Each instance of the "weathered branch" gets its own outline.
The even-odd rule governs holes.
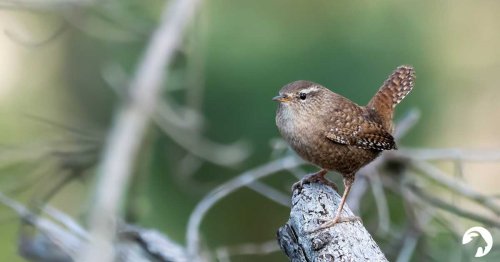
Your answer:
[[[327,229],[320,230],[313,233],[309,232],[315,229],[325,220],[333,218],[341,198],[338,193],[328,186],[317,183],[305,184],[301,189],[294,190],[292,198],[292,206],[289,221],[278,230],[278,241],[282,249],[292,262],[313,261],[317,262],[328,261],[387,261],[383,253],[360,221],[341,223]],[[344,206],[343,216],[354,216],[351,210],[346,206]]]
[[[89,233],[76,221],[63,212],[49,206],[45,207],[40,211],[46,215],[45,217],[33,212],[20,203],[8,197],[0,191],[0,203],[8,207],[14,211],[21,220],[21,224],[19,232],[18,251],[21,256],[28,261],[47,262],[57,261],[64,262],[73,262],[77,257],[79,250],[89,242]],[[189,261],[186,249],[182,246],[156,230],[138,227],[133,225],[120,225],[114,245],[116,253],[116,262],[159,261],[184,262]]]
[[[301,164],[303,162],[297,159],[293,156],[288,156],[247,171],[221,185],[213,190],[199,202],[190,216],[188,223],[186,237],[187,247],[188,253],[192,261],[196,261],[200,260],[198,257],[201,252],[200,247],[200,226],[204,217],[211,208],[219,201],[236,190],[252,183],[265,176],[272,174],[281,170],[295,167]]]
[[[161,22],[149,43],[135,75],[131,82],[128,96],[130,100],[120,108],[115,118],[113,126],[109,132],[106,146],[104,150],[103,157],[98,169],[99,177],[95,191],[95,202],[90,215],[90,227],[91,241],[88,247],[82,249],[80,261],[114,261],[113,240],[115,235],[119,205],[127,188],[133,165],[151,117],[154,112],[161,93],[162,84],[167,77],[166,67],[171,63],[178,48],[181,44],[185,29],[201,0],[176,0],[168,3],[163,12]]]

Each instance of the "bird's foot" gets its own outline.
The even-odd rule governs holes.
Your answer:
[[[315,183],[322,183],[332,188],[337,192],[338,192],[338,188],[336,184],[324,177],[326,175],[327,171],[325,170],[321,170],[321,171],[311,174],[307,175],[299,181],[293,184],[292,187],[292,191],[296,190],[296,189],[300,190],[303,186],[304,184]]]
[[[318,227],[312,230],[306,231],[309,233],[313,233],[323,229],[329,228],[339,223],[352,222],[358,221],[362,222],[361,218],[357,216],[341,217],[339,214],[332,219],[328,219],[320,218],[317,219],[324,223],[322,224]]]

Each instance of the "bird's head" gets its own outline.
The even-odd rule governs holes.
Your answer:
[[[273,98],[273,100],[279,102],[282,109],[286,109],[295,111],[299,110],[305,113],[309,113],[318,109],[323,104],[322,102],[328,95],[331,91],[320,85],[316,83],[308,81],[300,80],[288,84],[281,88],[279,95]]]

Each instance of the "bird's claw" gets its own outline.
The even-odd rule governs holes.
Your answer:
[[[310,174],[306,176],[299,181],[293,184],[292,187],[292,191],[296,190],[296,189],[300,190],[303,186],[304,184],[315,183],[321,183],[326,185],[332,188],[338,193],[338,189],[337,185],[326,178],[323,176],[327,173],[323,171],[321,171],[316,173]]]
[[[343,217],[337,216],[336,217],[332,219],[326,218],[318,218],[319,221],[323,222],[321,225],[311,230],[306,231],[309,233],[313,233],[323,229],[329,228],[335,225],[335,224],[349,222],[362,221],[360,217],[356,216]]]

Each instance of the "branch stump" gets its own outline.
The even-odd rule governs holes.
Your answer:
[[[313,233],[307,232],[315,229],[321,225],[325,219],[333,219],[341,199],[340,195],[330,187],[326,185],[318,183],[305,184],[300,188],[294,190],[292,198],[292,206],[289,220],[286,224],[279,228],[277,234],[279,245],[292,262],[309,262],[346,261],[388,261],[376,243],[360,221],[339,223],[332,227],[320,230]],[[345,204],[342,215],[345,216],[354,216],[353,212]]]

